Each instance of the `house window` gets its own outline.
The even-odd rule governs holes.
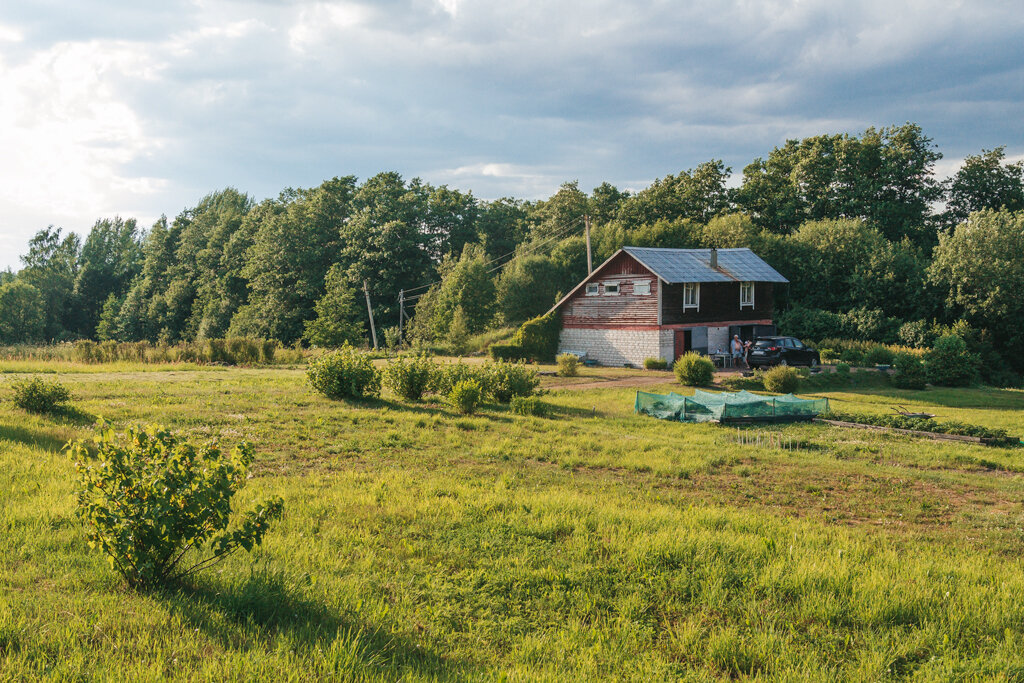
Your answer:
[[[651,291],[651,285],[650,281],[633,281],[633,295],[650,295]]]
[[[605,282],[604,285],[604,295],[619,295],[619,282]]]
[[[754,282],[742,282],[740,285],[740,308],[754,308]]]
[[[598,295],[599,291],[599,287],[598,283],[588,283],[586,286],[586,296],[593,296]]]
[[[683,292],[683,310],[695,309],[699,310],[699,296],[700,292],[699,283],[684,283]]]

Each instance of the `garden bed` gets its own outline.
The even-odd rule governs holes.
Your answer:
[[[1012,447],[1021,445],[1021,440],[1008,434],[1005,430],[989,428],[965,423],[936,421],[930,418],[910,417],[898,415],[844,414],[832,412],[821,416],[816,421],[834,426],[900,433],[937,440],[976,443],[993,446]]]

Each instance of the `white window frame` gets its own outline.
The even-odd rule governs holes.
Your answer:
[[[598,283],[594,282],[595,283],[587,283],[585,290],[585,296],[596,296],[600,294],[600,288]],[[593,290],[590,289],[593,288]]]
[[[633,294],[640,296],[651,295],[651,280],[633,280]],[[638,286],[642,287],[646,287],[647,292],[638,292],[637,289]]]
[[[700,298],[700,283],[688,282],[683,283],[683,311],[692,310],[699,310]],[[693,295],[693,303],[687,303],[688,295],[688,291],[692,291]]]
[[[618,296],[620,293],[620,283],[617,281],[612,281],[608,282],[604,282],[603,295],[608,296]],[[613,291],[609,291],[608,289],[610,286],[616,289]]]
[[[755,306],[755,282],[750,281],[740,283],[740,298],[739,305],[740,309],[749,308],[753,309]],[[749,301],[745,301],[744,296],[744,292],[745,288],[749,288]]]

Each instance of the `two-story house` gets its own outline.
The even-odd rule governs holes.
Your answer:
[[[647,357],[663,358],[670,363],[687,351],[705,353],[728,350],[730,338],[737,333],[744,339],[773,334],[774,284],[789,282],[748,248],[714,249],[681,249],[626,247],[615,253],[552,308],[561,312],[562,328],[558,351],[582,353],[604,365],[641,365]]]

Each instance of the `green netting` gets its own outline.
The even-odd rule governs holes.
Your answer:
[[[817,415],[828,410],[828,399],[801,399],[791,394],[783,395],[758,395],[746,391],[734,392],[712,392],[696,389],[692,398],[673,393],[663,395],[637,391],[635,406],[636,412],[653,416],[661,419],[698,422],[755,419],[775,419],[798,418]]]

